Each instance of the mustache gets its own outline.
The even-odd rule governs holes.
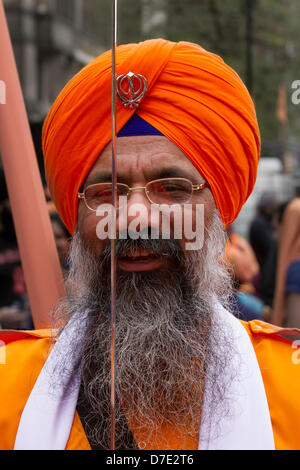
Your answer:
[[[146,227],[140,231],[136,232],[126,229],[118,233],[115,246],[116,257],[121,258],[127,256],[134,256],[134,255],[138,249],[145,250],[157,257],[168,256],[178,263],[183,261],[185,257],[183,250],[178,240],[174,239],[163,239],[161,233],[156,229]],[[105,244],[100,255],[100,261],[104,264],[106,260],[110,262],[111,254],[111,242],[108,240]]]

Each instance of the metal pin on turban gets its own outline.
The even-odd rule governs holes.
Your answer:
[[[147,79],[143,75],[139,74],[135,74],[132,72],[130,72],[125,75],[118,76],[116,80],[117,94],[121,101],[122,101],[125,108],[128,107],[131,109],[135,106],[137,108],[141,100],[145,95],[148,89]],[[128,88],[124,90],[124,82],[127,83]]]

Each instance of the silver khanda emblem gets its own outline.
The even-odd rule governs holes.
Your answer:
[[[131,109],[135,106],[137,108],[141,100],[145,95],[148,89],[147,79],[141,74],[135,74],[130,72],[125,75],[121,75],[117,77],[116,82],[117,90],[117,94],[121,101],[122,101],[125,108],[128,107]]]

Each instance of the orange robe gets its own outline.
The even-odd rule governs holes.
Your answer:
[[[300,390],[300,349],[296,349],[297,344],[280,336],[284,334],[300,334],[299,330],[284,330],[269,324],[256,320],[247,323],[242,322],[252,342],[260,368],[266,392],[273,430],[275,445],[276,449],[285,450],[300,450],[300,406],[299,402]],[[47,358],[52,343],[50,330],[22,331],[8,331],[2,330],[0,336],[0,450],[8,450],[13,449],[20,418],[25,405],[36,380]],[[66,450],[89,450],[91,449],[77,413],[76,411]],[[172,434],[172,449],[180,449],[180,436]],[[193,443],[189,443],[189,449],[198,447],[198,439]],[[137,442],[141,440],[132,429],[133,434]],[[156,449],[162,450],[157,442]]]

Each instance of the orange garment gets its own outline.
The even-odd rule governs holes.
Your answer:
[[[231,265],[234,271],[235,278],[241,283],[251,283],[253,279],[259,272],[259,265],[253,250],[248,242],[241,236],[237,233],[232,233],[226,245],[225,255],[228,261]]]
[[[295,349],[293,343],[280,335],[284,334],[299,334],[299,330],[291,330],[281,329],[269,324],[255,320],[247,323],[242,322],[252,342],[259,364],[266,392],[272,424],[276,449],[287,450],[300,450],[300,408],[299,404],[300,388],[300,350]],[[6,364],[0,364],[0,401],[2,405],[0,409],[0,450],[6,450],[13,449],[18,426],[22,411],[42,367],[46,359],[51,345],[50,329],[30,332],[8,331],[0,331],[0,344],[5,344],[6,358]],[[89,450],[90,446],[76,411],[66,450]],[[183,449],[179,435],[173,432],[171,449]],[[187,448],[197,448],[197,438],[192,442],[187,443]],[[136,442],[140,442],[143,436],[137,436],[133,428],[132,431]],[[163,450],[158,442],[152,449]]]
[[[208,182],[224,225],[229,225],[236,217],[254,187],[260,150],[260,138],[254,105],[245,86],[237,74],[218,56],[207,51],[198,45],[186,42],[175,43],[161,39],[155,39],[136,44],[118,46],[116,56],[116,76],[129,73],[142,74],[148,81],[148,90],[137,109],[124,106],[121,100],[117,98],[117,133],[135,112],[162,133],[186,155]],[[83,68],[65,87],[54,103],[45,121],[43,129],[43,147],[47,182],[56,207],[69,231],[73,235],[76,226],[78,206],[77,194],[96,160],[111,140],[111,52],[108,51]]]

